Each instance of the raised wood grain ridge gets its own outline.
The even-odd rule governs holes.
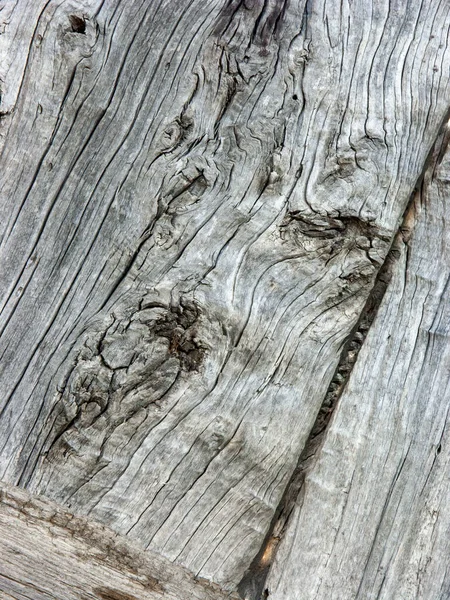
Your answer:
[[[450,596],[449,558],[450,554],[450,408],[449,385],[450,359],[450,293],[450,149],[443,155],[438,150],[417,195],[409,225],[416,224],[411,238],[405,229],[392,280],[334,415],[323,446],[301,490],[299,500],[266,583],[267,596],[275,600],[297,600],[299,589],[303,600],[448,600]],[[447,146],[450,132],[446,131],[442,141]]]
[[[2,105],[0,256],[0,477],[69,506],[229,589],[234,589],[259,549],[316,418],[346,339],[355,325],[394,236],[405,207],[448,108],[450,54],[447,43],[449,3],[435,0],[391,3],[387,0],[326,1],[234,0],[74,0],[31,3],[21,0],[8,6],[0,37]]]
[[[22,489],[0,483],[0,536],[1,544],[0,567],[0,600],[187,600],[237,600],[236,596],[224,592],[207,582],[196,580],[184,569],[151,552],[145,552],[131,541],[86,518],[75,516],[60,506],[42,497],[34,497]]]

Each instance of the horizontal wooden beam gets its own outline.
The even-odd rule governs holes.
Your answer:
[[[33,496],[24,490],[0,482],[0,600],[31,600],[157,600],[222,600],[234,598],[232,594],[224,593],[216,586],[198,580],[186,570],[151,552],[142,550],[135,544],[87,518],[75,516],[57,504],[41,497]]]

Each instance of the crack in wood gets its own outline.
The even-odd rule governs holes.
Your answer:
[[[303,484],[307,473],[313,469],[316,455],[324,443],[330,421],[350,376],[368,332],[374,321],[386,291],[393,276],[395,265],[400,256],[401,245],[408,243],[414,228],[416,212],[415,203],[423,185],[424,177],[433,165],[432,172],[438,167],[444,156],[450,141],[450,129],[448,125],[450,114],[450,108],[443,120],[439,133],[424,163],[422,170],[386,257],[380,268],[358,322],[350,334],[343,348],[339,362],[315,421],[298,462],[275,513],[270,527],[263,543],[237,588],[240,595],[244,600],[265,600],[270,596],[265,584],[279,545],[283,537],[295,506],[301,502]],[[283,227],[293,220],[299,223],[302,233],[307,236],[323,238],[333,238],[340,234],[345,234],[349,225],[355,227],[370,239],[377,236],[376,229],[371,225],[353,217],[336,219],[323,218],[308,220],[294,211],[286,216]],[[385,242],[389,239],[384,235],[380,235]]]

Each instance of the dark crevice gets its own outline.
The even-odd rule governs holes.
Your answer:
[[[348,337],[344,345],[338,365],[305,445],[275,513],[270,526],[261,548],[238,586],[238,593],[246,600],[263,600],[268,597],[268,591],[265,587],[267,577],[278,546],[284,534],[294,507],[298,503],[305,477],[314,463],[315,458],[325,438],[329,422],[347,382],[356,360],[357,356],[376,314],[392,275],[393,266],[400,255],[398,246],[402,241],[402,236],[398,233],[379,272],[374,285],[358,322]]]
[[[69,15],[69,19],[72,30],[72,32],[81,34],[85,34],[86,32],[86,22],[84,18],[76,15]]]
[[[422,196],[424,180],[428,173],[431,179],[442,160],[450,141],[450,129],[448,125],[450,116],[450,108],[443,120],[436,140],[427,157],[404,213],[399,227],[384,261],[378,273],[371,291],[357,323],[349,335],[344,345],[339,362],[315,421],[297,464],[285,489],[260,550],[249,566],[237,589],[243,600],[266,600],[270,593],[265,584],[279,544],[283,537],[295,506],[301,502],[303,484],[307,474],[314,466],[316,457],[324,442],[332,415],[345,388],[360,350],[377,313],[393,274],[395,265],[401,254],[402,247],[408,244],[416,219],[417,200]]]

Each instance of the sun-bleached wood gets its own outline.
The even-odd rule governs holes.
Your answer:
[[[46,499],[32,496],[24,490],[0,482],[0,599],[29,600],[184,600],[238,600],[235,596],[222,592],[207,582],[194,580],[188,572],[151,552],[144,552],[129,540],[83,517],[76,517],[60,506]]]
[[[9,7],[1,38],[2,133],[0,247],[1,341],[0,477],[51,498],[97,520],[232,590],[260,547],[326,393],[344,343],[356,323],[448,108],[450,51],[447,46],[449,4],[442,2],[337,1],[224,0],[90,0],[41,3],[22,0]]]
[[[450,593],[449,557],[450,553],[450,397],[449,392],[450,336],[450,150],[439,164],[433,163],[427,173],[408,225],[416,224],[411,240],[403,242],[393,277],[376,319],[363,346],[345,392],[342,396],[316,463],[307,477],[293,518],[282,542],[267,584],[270,598],[276,600],[299,600],[299,589],[303,600],[448,600]]]

